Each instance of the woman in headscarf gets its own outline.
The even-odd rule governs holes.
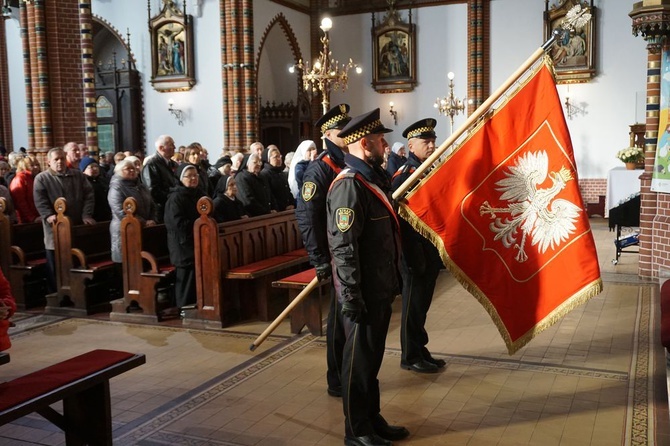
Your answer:
[[[282,163],[281,153],[277,147],[273,145],[269,145],[265,151],[263,156],[265,163],[260,174],[261,178],[266,182],[273,196],[274,209],[279,212],[295,208],[295,200],[290,190],[286,177],[283,172],[284,167]]]
[[[223,191],[217,194],[213,201],[214,206],[213,215],[214,219],[219,223],[237,220],[243,218],[249,218],[241,202],[237,198],[237,187],[235,177],[228,175],[223,175],[219,181],[219,185],[222,187]]]
[[[317,149],[313,140],[305,140],[301,142],[296,150],[290,166],[288,180],[291,192],[296,200],[302,187],[302,177],[307,166],[310,161],[316,159],[317,155]]]
[[[401,142],[397,142],[393,144],[393,145],[389,154],[387,164],[387,172],[392,176],[396,173],[398,169],[404,165],[407,161],[405,145]]]
[[[260,158],[257,154],[246,154],[241,164],[239,172],[235,175],[238,191],[237,197],[243,205],[247,214],[251,217],[275,212],[272,206],[272,202],[273,198],[268,186],[260,176],[262,162]]]
[[[198,186],[200,177],[196,166],[188,163],[183,163],[177,169],[177,176],[179,183],[171,189],[166,203],[164,220],[168,237],[168,248],[171,262],[175,267],[175,295],[176,305],[179,309],[196,303],[195,269],[194,260],[195,259],[193,226],[199,215],[197,208],[197,202],[204,194]]]
[[[114,173],[110,183],[107,198],[112,215],[110,224],[111,252],[112,261],[116,263],[122,263],[121,230],[121,222],[125,215],[123,204],[126,198],[131,197],[135,199],[136,205],[135,217],[146,226],[151,226],[155,224],[156,216],[156,207],[149,190],[139,179],[139,171],[133,161],[126,158],[117,163],[114,168]]]
[[[201,145],[197,142],[189,145],[186,149],[184,155],[184,162],[191,164],[198,170],[199,180],[198,188],[206,195],[209,195],[209,181],[208,174],[202,163],[203,157],[203,153]]]

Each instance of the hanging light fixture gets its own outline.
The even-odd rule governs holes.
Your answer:
[[[309,61],[300,60],[296,66],[288,68],[290,72],[295,72],[296,68],[302,71],[303,86],[306,91],[310,91],[314,93],[321,92],[322,96],[322,105],[324,114],[328,111],[330,104],[330,91],[340,89],[343,91],[347,88],[348,80],[348,73],[349,69],[354,68],[359,75],[362,71],[361,67],[354,63],[350,57],[348,64],[340,64],[337,60],[333,58],[330,48],[329,32],[332,27],[332,20],[327,17],[322,20],[320,28],[323,32],[321,39],[322,48],[318,58],[311,67]]]
[[[449,80],[449,94],[445,97],[436,99],[434,106],[438,111],[440,115],[448,116],[450,120],[450,130],[453,134],[453,129],[454,117],[460,113],[464,113],[466,100],[462,100],[455,97],[454,92],[454,83],[453,81],[455,76],[453,72],[449,72],[447,76]]]

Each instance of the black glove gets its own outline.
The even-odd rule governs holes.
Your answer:
[[[332,271],[331,264],[329,263],[324,263],[320,264],[315,267],[316,271],[316,276],[319,282],[321,282],[328,279],[332,276]]]
[[[356,324],[362,322],[366,313],[366,307],[364,301],[360,299],[355,299],[350,301],[344,302],[341,309],[342,315],[346,317]]]

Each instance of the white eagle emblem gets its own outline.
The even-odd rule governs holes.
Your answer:
[[[549,176],[553,184],[549,188],[540,189],[536,188],[547,179],[549,158],[545,150],[533,153],[527,153],[519,157],[514,165],[505,172],[506,177],[496,182],[497,190],[502,193],[499,200],[511,203],[506,207],[494,208],[486,200],[480,207],[480,215],[488,214],[493,221],[489,226],[490,230],[496,234],[493,240],[500,240],[505,248],[514,248],[518,250],[515,260],[525,262],[528,258],[526,251],[526,239],[529,235],[532,239],[532,246],[537,246],[539,253],[544,253],[549,247],[554,248],[569,238],[576,228],[575,223],[582,209],[568,200],[555,198],[566,186],[574,178],[569,170],[562,166],[559,172],[550,172]],[[496,214],[510,214],[505,218],[496,218]]]

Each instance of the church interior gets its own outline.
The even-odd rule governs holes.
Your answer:
[[[510,355],[490,315],[447,270],[441,270],[426,324],[432,353],[448,365],[440,373],[423,375],[400,368],[400,303],[395,301],[380,376],[382,412],[388,421],[406,426],[411,435],[397,445],[670,445],[665,329],[665,279],[670,276],[670,203],[663,166],[668,150],[661,142],[670,118],[670,54],[670,1],[524,0],[133,0],[0,0],[0,144],[8,153],[22,150],[45,163],[49,149],[74,141],[85,144],[91,154],[131,151],[153,156],[158,136],[170,135],[178,146],[199,142],[213,163],[225,152],[246,152],[253,141],[277,145],[283,157],[305,140],[320,142],[322,135],[314,123],[334,104],[349,103],[352,117],[379,107],[389,144],[402,141],[403,128],[424,117],[436,119],[437,146],[455,135],[455,147],[468,133],[468,119],[548,38],[574,5],[590,9],[592,21],[547,50],[572,144],[579,188],[595,240],[604,289]],[[90,287],[88,276],[45,300],[42,285],[31,281],[30,251],[43,250],[42,239],[0,217],[0,266],[7,277],[20,277],[22,301],[9,330],[12,346],[0,360],[0,383],[9,382],[98,348],[144,354],[137,366],[105,379],[111,410],[110,436],[114,445],[342,445],[343,431],[342,402],[326,392],[326,286],[311,294],[308,303],[291,313],[257,348],[249,349],[300,288],[271,282],[302,270],[298,265],[260,280],[237,280],[234,257],[255,249],[241,244],[274,224],[289,252],[303,248],[293,213],[287,210],[253,223],[198,225],[208,257],[199,260],[198,305],[175,317],[161,318],[158,302],[169,286],[169,272],[147,251],[165,251],[165,234],[151,228],[143,243],[140,228],[136,263],[124,263],[124,282],[115,289],[149,290],[151,310],[135,314],[122,299],[78,304],[106,294],[110,286]],[[66,436],[53,411],[29,411],[17,418],[5,414],[0,400],[0,445],[44,445],[81,444]],[[37,243],[21,260],[30,266],[17,273],[11,249],[18,237]],[[629,147],[640,147],[645,159],[627,169],[616,154]],[[85,252],[96,235],[72,229],[72,248]],[[59,308],[63,292],[75,303],[72,308]],[[60,413],[68,403],[59,398],[52,405]],[[206,203],[198,208],[204,222],[210,210]],[[632,233],[635,246],[621,247]],[[131,272],[150,266],[130,282]],[[42,292],[34,303],[28,295]]]

